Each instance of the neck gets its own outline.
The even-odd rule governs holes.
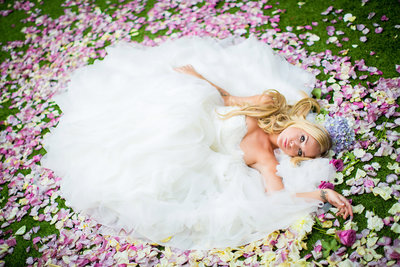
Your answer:
[[[273,149],[279,148],[278,147],[277,141],[279,134],[275,133],[270,133],[272,134],[268,134],[268,138],[273,147]]]

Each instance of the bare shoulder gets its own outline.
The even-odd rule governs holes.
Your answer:
[[[255,118],[251,118],[253,117],[246,116],[246,123],[248,130],[248,132],[251,132],[257,128],[259,128],[257,119]]]
[[[269,166],[277,166],[277,161],[275,157],[272,145],[268,140],[268,135],[260,128],[259,128],[257,119],[248,117],[246,117],[246,122],[248,130],[247,134],[243,139],[240,146],[244,153],[244,158],[247,165],[252,166],[258,166],[262,165]]]

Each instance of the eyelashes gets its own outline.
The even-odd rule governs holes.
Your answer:
[[[298,151],[298,156],[301,157],[302,155],[302,150],[300,148]]]
[[[305,136],[303,135],[301,135],[300,139],[300,143],[301,143],[305,141]],[[298,151],[298,155],[300,158],[303,154],[302,150],[300,148]]]

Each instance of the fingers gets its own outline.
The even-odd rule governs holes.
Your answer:
[[[178,72],[183,73],[184,71],[184,66],[180,67],[174,67],[173,69]]]
[[[346,219],[349,214],[352,218],[353,217],[353,213],[351,204],[350,203],[345,197],[341,196],[340,197],[341,202],[342,200],[343,205],[342,205],[343,207],[346,211],[346,215]]]
[[[173,69],[178,72],[183,73],[189,72],[193,70],[194,70],[193,66],[189,64],[187,65],[186,65],[178,67],[174,67]]]
[[[348,209],[345,207],[341,207],[339,208],[338,209],[338,213],[337,211],[336,216],[340,216],[338,217],[342,216],[345,220],[346,219],[349,213]]]
[[[353,217],[353,213],[351,204],[350,203],[345,197],[338,193],[332,190],[329,190],[328,193],[328,201],[338,209],[338,212],[335,214],[338,216],[342,216],[345,220],[349,215],[352,217]]]
[[[335,214],[338,216],[342,216],[345,220],[349,215],[353,218],[353,214],[352,207],[349,201],[344,197],[340,194],[336,192],[332,191],[334,193],[331,199],[331,204],[333,204],[338,210],[339,211]]]
[[[353,213],[351,204],[349,202],[346,198],[342,197],[339,197],[339,200],[335,206],[338,208],[338,212],[335,214],[338,216],[342,216],[345,220],[349,215],[352,217],[353,217]]]
[[[346,198],[346,205],[348,212],[351,217],[353,217],[352,205],[350,203]]]
[[[260,104],[260,105],[264,105],[272,103],[271,99],[268,95],[263,94],[255,96],[257,97],[256,102]]]
[[[343,216],[344,217],[346,210],[343,206],[339,206],[341,207],[337,207],[338,209],[338,213],[337,211],[336,216]]]

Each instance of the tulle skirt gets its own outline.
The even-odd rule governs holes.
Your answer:
[[[292,102],[301,98],[300,90],[311,92],[314,76],[302,69],[288,63],[265,44],[254,39],[232,39],[219,41],[205,38],[183,38],[178,40],[169,41],[157,47],[146,47],[136,44],[119,44],[107,50],[108,54],[104,60],[76,71],[71,78],[67,91],[58,95],[55,100],[63,112],[59,125],[46,135],[44,142],[47,153],[42,163],[61,177],[61,194],[75,211],[88,215],[102,225],[103,234],[128,235],[165,245],[186,249],[206,249],[239,246],[262,238],[272,231],[287,227],[297,218],[315,210],[318,202],[296,198],[287,190],[269,195],[265,194],[262,176],[244,163],[239,145],[247,130],[244,115],[225,120],[221,119],[221,114],[228,112],[233,107],[223,107],[223,102],[216,89],[203,80],[175,72],[172,67],[192,64],[204,77],[233,94],[245,96],[258,94],[269,88],[277,89]],[[318,177],[313,180],[307,180],[311,192]],[[295,179],[293,170],[285,179]]]

